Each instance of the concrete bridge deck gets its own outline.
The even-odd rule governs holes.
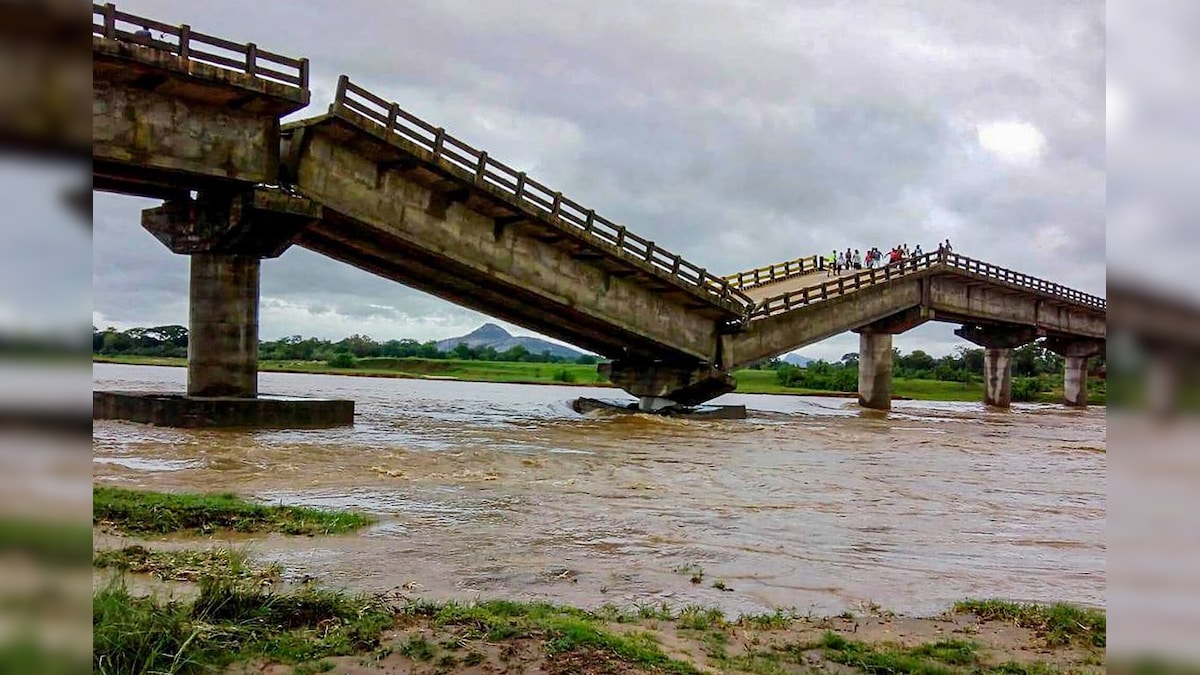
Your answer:
[[[860,400],[869,407],[889,407],[891,335],[932,319],[962,323],[961,336],[988,348],[989,404],[1007,405],[1005,356],[1017,345],[1046,336],[1069,358],[1069,403],[1081,404],[1080,370],[1105,338],[1103,299],[962,256],[933,254],[885,267],[827,277],[811,256],[722,278],[616,223],[342,76],[328,113],[283,126],[279,118],[308,103],[308,61],[119,12],[111,5],[93,6],[93,154],[96,189],[164,198],[164,206],[144,211],[142,225],[174,252],[192,256],[188,393],[194,397],[257,398],[258,282],[260,262],[296,245],[596,352],[612,361],[600,366],[609,379],[640,399],[645,410],[701,403],[733,389],[732,370],[850,329],[861,334]],[[131,30],[143,24],[166,35],[161,40],[138,37]]]

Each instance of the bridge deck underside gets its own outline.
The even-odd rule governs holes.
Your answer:
[[[298,191],[325,205],[325,217],[302,231],[295,243],[353,266],[613,358],[691,362],[710,361],[715,354],[715,325],[736,315],[585,240],[511,207],[483,191],[457,181],[423,161],[337,118],[326,116],[285,130],[284,156]]]
[[[649,359],[667,357],[682,359],[695,358],[688,355],[664,351],[661,345],[636,333],[595,319],[584,313],[570,311],[525,288],[499,283],[494,277],[480,275],[473,269],[381,233],[367,225],[332,211],[326,211],[326,217],[306,228],[293,243],[297,245],[379,276],[431,294],[603,355],[627,355]]]

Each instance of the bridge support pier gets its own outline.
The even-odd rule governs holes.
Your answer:
[[[892,373],[892,351],[893,337],[892,333],[859,332],[858,401],[861,407],[878,410],[891,410]]]
[[[661,412],[672,408],[695,406],[734,390],[737,384],[728,372],[718,368],[701,364],[682,364],[618,360],[612,362],[599,364],[598,371],[611,382],[639,399],[639,410],[646,412]]]
[[[258,390],[258,316],[261,258],[280,255],[312,217],[313,204],[278,191],[254,190],[240,193],[201,194],[198,199],[179,199],[143,212],[143,226],[176,253],[190,255],[188,368],[186,394],[151,394],[128,392],[94,392],[93,419],[120,419],[169,426],[323,427],[353,424],[353,401],[260,396]]]
[[[1046,347],[1065,358],[1064,376],[1064,387],[1063,404],[1071,407],[1082,408],[1087,407],[1087,365],[1089,359],[1102,353],[1104,349],[1104,342],[1099,340],[1075,340],[1064,338],[1051,338],[1046,341]]]
[[[253,398],[257,395],[259,275],[261,261],[257,256],[216,253],[199,253],[191,256],[190,268],[187,396]]]
[[[1032,342],[1038,337],[1036,328],[1028,326],[1002,325],[974,325],[968,324],[956,330],[955,334],[964,339],[985,349],[984,360],[985,405],[997,408],[1011,408],[1012,393],[1012,354],[1013,348]]]
[[[991,407],[1004,408],[1011,408],[1012,394],[1012,369],[1013,349],[1005,347],[985,347],[983,364],[985,391],[984,404]]]

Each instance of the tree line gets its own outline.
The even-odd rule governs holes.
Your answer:
[[[919,349],[903,355],[898,349],[892,348],[893,376],[898,378],[946,381],[971,384],[982,381],[985,349],[960,346],[953,353],[940,357],[934,357]],[[786,387],[818,390],[852,392],[857,390],[859,358],[857,351],[843,355],[837,363],[815,359],[802,368],[776,358],[764,363],[759,367],[775,370],[779,384]],[[1063,375],[1065,360],[1038,341],[1014,349],[1012,357],[1013,399],[1020,401],[1034,400],[1038,394],[1047,391]],[[1091,364],[1097,370],[1103,367],[1104,359],[1103,354]]]
[[[553,354],[548,351],[533,353],[521,344],[500,352],[489,346],[474,348],[462,342],[449,351],[440,351],[435,341],[420,342],[410,339],[376,341],[367,336],[354,335],[335,341],[297,335],[259,343],[259,360],[323,361],[336,365],[363,358],[415,358],[544,363],[565,363],[596,364],[600,359],[592,354],[572,358]],[[171,325],[146,328],[132,328],[122,332],[111,328],[102,331],[93,326],[93,354],[171,357],[187,357],[188,330],[185,326]]]

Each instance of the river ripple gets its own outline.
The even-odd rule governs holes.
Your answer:
[[[1075,411],[1052,405],[1018,405],[1010,412],[987,411],[981,404],[898,402],[890,415],[861,411],[846,399],[732,394],[717,402],[746,404],[750,418],[743,421],[690,421],[644,416],[579,416],[568,405],[578,395],[618,399],[617,391],[563,387],[263,373],[259,389],[270,394],[352,398],[359,414],[355,427],[329,430],[228,431],[171,429],[108,421],[93,423],[95,482],[165,490],[233,491],[276,502],[357,508],[380,515],[381,523],[358,535],[316,539],[270,536],[239,544],[302,575],[351,589],[404,592],[431,598],[547,598],[584,606],[651,601],[716,604],[733,613],[787,606],[827,615],[870,602],[904,613],[930,614],[965,596],[1105,604],[1106,420],[1104,407]],[[92,375],[97,389],[180,391],[185,369],[97,364]],[[702,567],[703,583],[692,584],[682,567]]]

